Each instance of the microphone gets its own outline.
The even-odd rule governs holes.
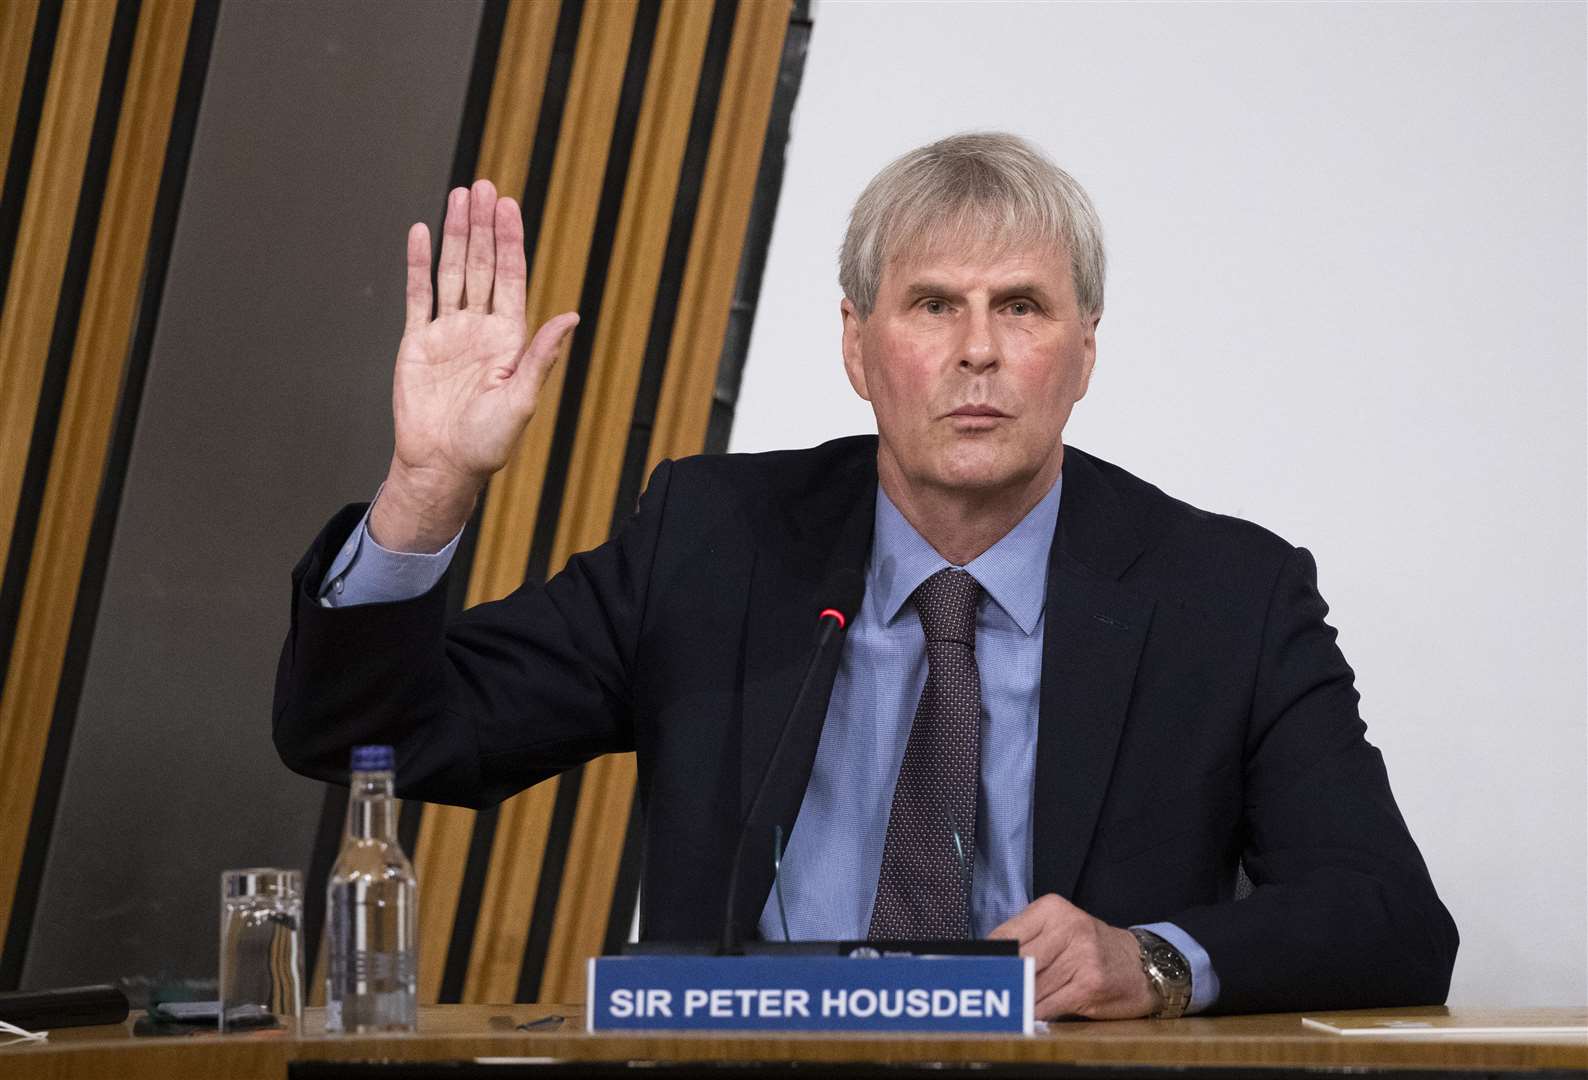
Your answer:
[[[749,838],[750,826],[761,810],[765,799],[768,778],[774,774],[784,753],[793,718],[807,707],[808,698],[830,692],[833,672],[847,627],[858,609],[864,592],[864,582],[860,573],[852,568],[840,568],[829,575],[816,595],[819,612],[814,647],[798,691],[781,729],[773,751],[758,783],[754,797],[740,828],[729,875],[722,933],[718,949],[718,955],[738,955],[741,951],[735,915],[735,905],[741,866]]]

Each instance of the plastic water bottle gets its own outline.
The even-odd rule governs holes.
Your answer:
[[[344,839],[327,887],[327,962],[326,1031],[335,1032],[415,1031],[417,1026],[417,884],[415,874],[397,839],[394,788],[394,752],[391,746],[360,746],[353,750],[349,801]]]

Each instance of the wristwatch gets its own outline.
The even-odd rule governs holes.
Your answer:
[[[1191,1000],[1191,973],[1189,965],[1179,950],[1160,936],[1144,929],[1132,927],[1130,931],[1138,941],[1142,968],[1159,1002],[1158,1008],[1149,1015],[1155,1019],[1171,1019],[1182,1016]]]

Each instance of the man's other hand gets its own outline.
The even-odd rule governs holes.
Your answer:
[[[535,409],[538,392],[579,316],[571,311],[548,320],[526,344],[527,273],[521,212],[513,198],[499,198],[489,180],[478,180],[471,188],[455,188],[448,197],[440,256],[432,296],[430,234],[424,223],[412,225],[407,238],[406,324],[396,359],[393,393],[395,448],[387,480],[369,521],[370,534],[384,547],[416,553],[440,550],[465,523],[487,478],[503,466]]]
[[[1021,956],[1035,959],[1035,1017],[1045,1020],[1063,1016],[1077,1016],[1092,1019],[1125,1019],[1147,1016],[1159,1006],[1142,967],[1138,942],[1128,930],[1107,925],[1054,893],[1041,897],[990,933],[989,938],[1017,940]]]

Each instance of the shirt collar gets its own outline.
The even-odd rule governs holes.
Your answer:
[[[963,568],[978,580],[986,594],[1028,635],[1033,633],[1045,606],[1048,553],[1055,533],[1062,487],[1062,473],[1047,494],[1012,530]],[[879,486],[875,514],[874,544],[867,565],[866,596],[877,598],[882,624],[891,624],[916,588],[929,576],[950,565],[909,523]]]

